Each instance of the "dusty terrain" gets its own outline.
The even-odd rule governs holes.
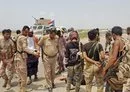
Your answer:
[[[35,82],[34,82],[30,85],[28,87],[30,90],[30,92],[49,92],[45,89],[43,88],[45,87],[43,87],[45,79],[44,78],[44,70],[43,65],[41,59],[39,59],[39,70],[38,74],[39,80]],[[10,90],[6,90],[6,89],[2,87],[3,83],[3,79],[1,77],[0,80],[0,92],[19,92],[19,86],[17,84],[18,78],[16,78],[15,75],[12,81],[12,88]],[[59,76],[58,75],[55,81],[56,87],[53,91],[54,92],[65,92],[66,85],[64,81],[60,81],[60,78],[63,77],[63,74]],[[104,47],[105,41],[104,36],[102,36],[100,40]],[[85,92],[85,86],[81,86],[81,88],[80,92]],[[92,92],[96,92],[96,86],[93,86]],[[81,40],[83,43],[87,42],[87,39],[85,38]],[[73,92],[74,92],[74,90],[70,91]],[[64,74],[66,74],[65,72]]]

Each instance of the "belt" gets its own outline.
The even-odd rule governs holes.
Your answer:
[[[15,51],[20,54],[25,53],[25,51],[17,51],[19,50]]]
[[[55,58],[53,57],[57,56],[57,52],[56,54],[52,56],[48,55],[43,51],[43,54],[48,57],[51,58]]]

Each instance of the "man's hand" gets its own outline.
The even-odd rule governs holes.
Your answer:
[[[34,52],[34,54],[38,59],[40,56],[40,52]]]
[[[100,68],[101,66],[100,62],[96,61],[93,63]]]

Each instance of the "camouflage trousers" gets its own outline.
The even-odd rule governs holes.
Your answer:
[[[67,77],[67,87],[66,88],[67,92],[70,92],[71,86],[71,84],[74,84],[75,86],[75,92],[79,92],[80,87],[83,73],[83,69],[81,68],[83,68],[80,62],[79,64],[72,66],[68,66],[67,69],[67,74],[68,72]]]
[[[19,78],[19,81],[20,89],[23,88],[25,88],[27,85],[27,61],[22,59],[20,60],[15,61],[16,72]]]
[[[127,83],[123,85],[123,87],[124,91],[122,92],[130,92],[130,78],[128,78],[127,81]]]
[[[85,78],[86,84],[86,92],[91,92],[92,87],[92,83],[94,76],[96,80],[97,89],[97,92],[103,92],[104,83],[103,79],[103,75],[102,77],[101,72],[97,66],[93,64],[92,63],[89,67],[88,65],[84,71]]]
[[[58,54],[57,62],[58,64],[58,71],[60,72],[64,71],[64,65],[63,61],[64,57],[64,54]],[[64,53],[64,52],[63,51],[63,53]]]
[[[2,63],[2,65],[0,71],[0,78],[1,76],[4,80],[5,79],[6,82],[7,80],[11,82],[11,81],[13,77],[13,71],[14,73],[13,69],[14,71],[14,65],[8,62],[6,63]]]

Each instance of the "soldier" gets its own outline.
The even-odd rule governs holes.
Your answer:
[[[22,32],[20,30],[16,30],[16,34],[18,35]]]
[[[105,35],[106,40],[105,47],[105,52],[106,54],[109,53],[111,46],[112,39],[112,35],[110,31],[107,31]]]
[[[11,30],[10,29],[6,29],[2,31],[2,33],[4,37],[1,39],[0,40],[0,55],[1,53],[0,60],[2,61],[2,65],[0,75],[4,80],[4,84],[3,87],[7,87],[7,89],[10,89],[11,87],[11,81],[13,77],[13,67],[14,69],[13,64],[15,62],[13,62],[15,50],[15,46],[12,40],[10,39],[11,35]]]
[[[82,78],[82,61],[79,60],[81,60],[80,53],[79,40],[79,36],[77,32],[78,31],[71,31],[69,37],[70,37],[70,41],[71,42],[67,43],[66,47],[65,58],[66,63],[65,65],[67,68],[67,74],[68,72],[67,77],[67,83],[66,92],[70,92],[71,84],[74,84],[75,86],[75,92],[79,92]]]
[[[97,29],[92,29],[94,30],[90,30],[88,33],[89,42],[84,45],[83,54],[86,64],[84,72],[85,76],[86,86],[86,92],[91,92],[92,86],[92,81],[95,76],[97,87],[97,92],[103,92],[103,87],[104,85],[103,78],[100,71],[101,71],[101,66],[103,62],[104,61],[102,61],[105,57],[102,45],[99,42],[98,44],[99,38],[99,30]]]
[[[19,81],[20,87],[20,92],[26,92],[26,88],[27,78],[27,53],[30,54],[32,54],[38,57],[39,55],[39,53],[37,52],[34,51],[36,50],[32,50],[28,49],[27,44],[27,37],[26,37],[28,34],[29,30],[30,30],[28,26],[24,26],[22,30],[22,34],[18,36],[16,43],[17,47],[17,49],[15,57],[15,64],[17,73],[20,79]]]
[[[63,61],[65,54],[64,56],[65,50],[65,48],[66,42],[63,36],[62,31],[58,30],[57,33],[57,34],[59,37],[58,41],[59,47],[58,61],[58,72],[55,74],[61,74],[61,71],[62,73],[65,69],[64,70],[64,65]]]
[[[127,40],[129,40],[130,42],[130,27],[128,27],[127,30]]]
[[[43,52],[43,57],[44,71],[45,74],[46,84],[45,86],[48,88],[49,92],[52,92],[52,88],[56,87],[55,86],[54,84],[55,74],[55,67],[57,59],[58,49],[59,51],[58,46],[58,37],[56,35],[56,29],[51,29],[49,32],[49,34],[42,37],[38,43],[39,46],[41,47],[41,46],[43,47],[43,51],[42,54]]]
[[[117,79],[117,75],[116,74],[118,71],[118,67],[115,66],[120,62],[121,62],[121,58],[119,57],[122,57],[123,53],[124,45],[125,45],[124,40],[123,42],[121,35],[122,37],[122,28],[118,26],[116,26],[112,28],[112,36],[114,40],[114,43],[112,45],[112,49],[111,53],[109,57],[108,63],[106,65],[103,69],[102,73],[105,78],[105,79],[107,82],[107,89],[108,89],[109,86],[109,90],[106,90],[104,91],[107,92],[114,92],[112,91],[117,92],[122,92],[123,90],[123,83],[122,83]]]
[[[130,78],[128,76],[127,83],[123,87],[124,88],[124,92],[129,92],[130,91]],[[127,34],[128,36],[127,36],[127,39],[130,42],[130,27],[127,27]],[[127,60],[129,60],[128,57]],[[129,64],[129,63],[128,63]],[[130,65],[129,65],[130,66]],[[127,69],[128,69],[128,68]],[[130,70],[129,70],[130,71]]]
[[[16,41],[18,36],[20,35],[21,31],[20,30],[16,30],[16,34],[12,39],[15,44]]]

